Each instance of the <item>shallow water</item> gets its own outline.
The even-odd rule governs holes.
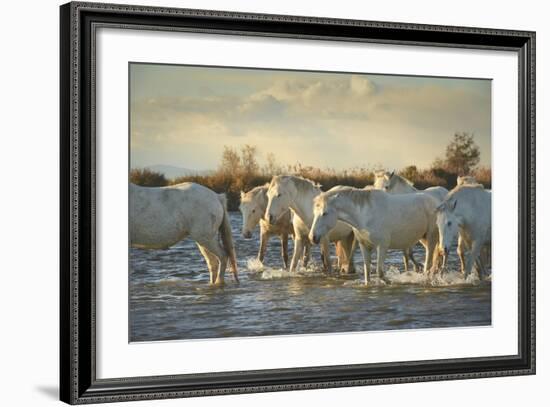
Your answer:
[[[320,256],[317,246],[312,252],[311,266],[292,275],[282,269],[279,240],[275,237],[270,240],[263,267],[256,259],[259,245],[259,231],[250,239],[243,239],[240,233],[242,216],[237,211],[230,214],[239,269],[240,285],[236,285],[230,272],[226,272],[225,287],[210,287],[206,264],[193,241],[186,240],[167,250],[130,249],[130,270],[129,283],[130,305],[130,341],[142,341],[297,334],[403,329],[479,326],[491,324],[491,277],[485,277],[482,282],[471,279],[464,280],[460,273],[456,253],[450,256],[448,273],[431,280],[413,272],[404,273],[401,251],[389,251],[386,261],[386,274],[392,283],[388,285],[376,281],[368,287],[363,286],[362,259],[357,249],[354,258],[358,273],[353,275],[329,276],[321,273]],[[424,249],[419,245],[415,250],[415,259],[423,261]],[[289,255],[292,255],[292,240],[289,240]]]

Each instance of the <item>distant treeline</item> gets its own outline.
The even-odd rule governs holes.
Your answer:
[[[239,150],[225,145],[218,169],[208,175],[192,175],[168,179],[161,173],[146,169],[135,168],[131,170],[130,177],[131,182],[144,186],[163,186],[187,182],[199,183],[219,193],[225,192],[228,199],[228,211],[238,211],[240,191],[247,191],[254,187],[269,182],[274,175],[288,174],[299,175],[319,183],[325,191],[337,185],[346,185],[360,188],[373,184],[375,168],[353,168],[346,170],[322,169],[298,163],[294,165],[278,165],[273,154],[267,155],[267,163],[261,167],[257,160],[257,147],[246,144]],[[489,168],[479,166],[479,150],[471,134],[458,132],[447,147],[444,159],[436,159],[429,169],[419,169],[413,164],[395,172],[413,182],[416,188],[423,189],[432,186],[441,186],[451,189],[456,185],[457,175],[472,175],[487,188],[491,188],[491,172]]]

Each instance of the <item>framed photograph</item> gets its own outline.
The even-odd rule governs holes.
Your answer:
[[[60,400],[76,404],[516,375],[535,374],[535,33],[520,31],[72,2],[60,7],[61,145]]]

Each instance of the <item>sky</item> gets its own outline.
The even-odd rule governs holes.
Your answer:
[[[473,133],[481,153],[480,165],[491,166],[491,81],[487,79],[465,79],[346,73],[333,73],[131,63],[130,68],[130,148],[132,168],[156,165],[169,165],[200,171],[216,169],[225,145],[238,149],[245,144],[255,145],[258,150],[258,162],[264,163],[268,154],[273,153],[279,164],[300,164],[340,170],[354,167],[400,169],[411,164],[425,169],[438,157],[444,157],[445,148],[456,131]]]

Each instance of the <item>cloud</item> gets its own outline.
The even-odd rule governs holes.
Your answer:
[[[172,94],[166,89],[134,92],[138,97],[131,99],[131,141],[132,153],[147,165],[158,164],[171,164],[200,169],[215,168],[224,145],[256,144],[261,152],[274,152],[281,163],[301,162],[305,164],[338,168],[377,163],[398,168],[407,164],[427,165],[438,155],[443,154],[445,146],[455,131],[470,131],[477,134],[484,162],[490,164],[490,124],[491,120],[490,85],[449,86],[445,80],[410,82],[386,79],[382,85],[368,75],[309,74],[289,72],[270,75],[267,70],[264,79],[255,78],[254,85],[245,89],[235,85],[228,86],[220,74],[209,81],[207,75],[196,84],[197,88],[215,89],[217,93],[201,92],[191,95],[181,95],[181,87]],[[156,78],[157,88],[161,82]]]
[[[278,100],[274,97],[270,95],[258,94],[254,94],[242,101],[237,107],[235,114],[239,114],[244,117],[242,118],[259,121],[272,121],[280,118],[285,115],[287,106],[284,102]]]
[[[279,79],[271,86],[258,92],[256,95],[267,96],[286,104],[289,115],[312,116],[324,118],[333,118],[338,117],[355,118],[367,115],[371,97],[376,93],[376,85],[364,76],[352,75],[348,76],[333,77],[326,79],[311,79],[299,78]]]

